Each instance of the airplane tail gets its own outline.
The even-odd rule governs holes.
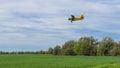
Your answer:
[[[84,16],[82,15],[79,17],[82,19],[84,19]]]

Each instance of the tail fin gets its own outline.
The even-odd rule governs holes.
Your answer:
[[[84,15],[81,15],[80,18],[83,19],[84,19]]]

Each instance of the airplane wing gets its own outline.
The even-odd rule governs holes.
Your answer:
[[[70,16],[73,18],[75,18],[75,16],[73,15]]]

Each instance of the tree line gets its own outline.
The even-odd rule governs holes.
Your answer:
[[[115,41],[110,37],[105,37],[101,40],[99,41],[92,36],[88,37],[82,37],[78,40],[77,41],[73,40],[70,40],[64,43],[64,44],[60,46],[61,45],[57,45],[54,47],[47,48],[49,49],[46,51],[42,50],[38,51],[21,51],[15,52],[17,51],[9,52],[0,51],[0,54],[46,54],[61,55],[70,55],[74,56],[77,55],[92,56],[116,56],[120,55],[120,41],[117,42]]]
[[[10,52],[0,51],[0,54],[47,54],[47,51],[41,50],[39,51],[14,51]]]
[[[60,45],[56,45],[56,46],[52,48],[52,47],[49,48],[47,52],[48,54],[59,55],[77,55],[92,56],[116,56],[120,55],[120,42],[118,42],[114,41],[111,37],[105,37],[100,41],[99,41],[93,37],[92,36],[90,37],[82,37],[78,40],[77,41],[73,40],[70,40],[66,42],[61,46]]]

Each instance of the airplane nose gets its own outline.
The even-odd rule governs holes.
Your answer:
[[[68,20],[71,20],[71,18],[68,18]]]

